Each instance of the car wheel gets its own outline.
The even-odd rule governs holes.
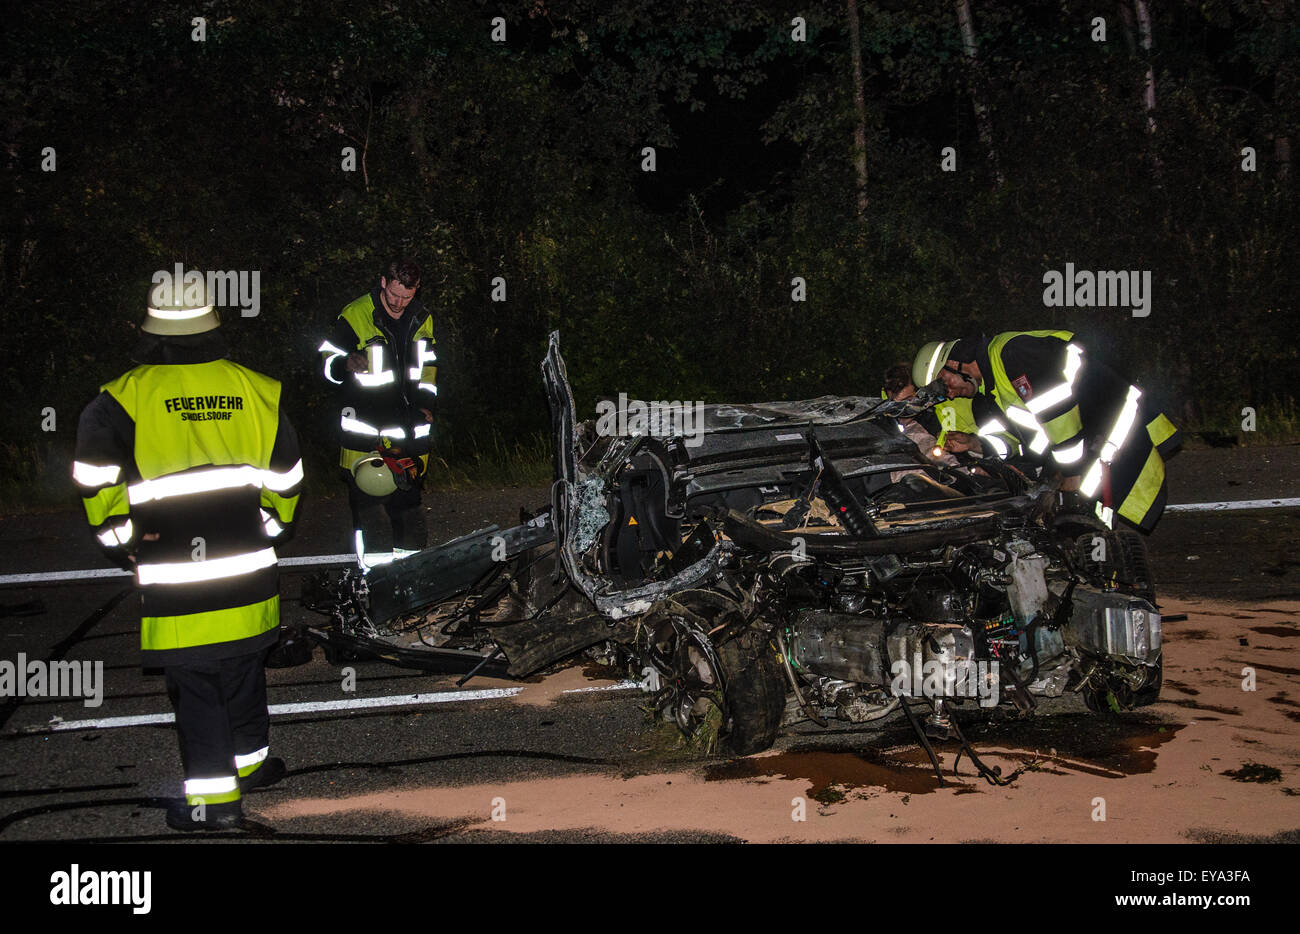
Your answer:
[[[1088,577],[1104,582],[1114,581],[1122,590],[1155,604],[1155,588],[1145,542],[1140,534],[1129,529],[1109,530],[1099,529],[1078,534],[1075,546],[1075,564]],[[1098,540],[1104,546],[1098,559]]]
[[[774,649],[770,646],[766,633],[750,630],[719,647],[718,655],[723,668],[725,721],[719,736],[719,751],[732,756],[748,755],[765,750],[774,743],[785,709],[786,681]]]

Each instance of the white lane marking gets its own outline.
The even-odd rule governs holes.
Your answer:
[[[118,569],[89,569],[80,570],[0,575],[0,586],[7,585],[48,583],[105,578],[122,578],[134,576],[129,572]],[[1292,508],[1300,506],[1300,497],[1182,504],[1170,504],[1165,507],[1167,512],[1209,512],[1282,508]],[[282,567],[305,567],[333,564],[353,564],[356,560],[355,554],[337,554],[333,555],[304,556],[279,559],[278,565]]]
[[[511,687],[466,691],[450,691],[403,695],[269,705],[268,710],[271,716],[316,712],[472,701],[511,697],[521,692],[523,687]],[[167,713],[70,721],[54,721],[45,726],[29,728],[23,732],[65,731],[89,729],[107,729],[174,722],[174,714]]]
[[[86,729],[105,729],[170,723],[175,721],[174,713],[129,716],[75,721],[52,721],[44,727],[36,726],[20,732],[29,732],[60,731]]]
[[[317,702],[305,702],[271,705],[268,709],[272,716],[277,715],[408,705],[430,704],[503,698],[514,696],[522,691],[523,687],[512,687],[466,691],[452,691],[368,698],[357,698]]]
[[[278,562],[280,566],[286,567],[305,566],[311,566],[319,564],[356,564],[356,553],[309,556],[282,558]]]
[[[104,578],[122,578],[134,576],[129,572],[118,569],[94,569],[88,570],[35,573],[20,573],[0,576],[0,584],[52,583],[65,581]]]
[[[268,711],[273,716],[317,712],[500,699],[514,696],[523,691],[522,686],[465,691],[451,691],[315,702],[304,702],[270,705]],[[174,714],[165,713],[70,721],[54,721],[43,727],[29,727],[22,732],[50,732],[92,729],[109,729],[170,723],[174,722]],[[561,693],[568,694],[625,690],[640,687],[635,681],[625,681],[610,685],[603,685],[566,690]]]
[[[1166,511],[1222,511],[1238,509],[1255,509],[1284,508],[1300,506],[1300,498],[1277,498],[1252,500],[1186,504],[1175,504],[1166,506]]]
[[[562,692],[564,694],[571,694],[625,690],[639,688],[640,684],[637,682],[629,680],[610,685],[603,685],[572,689],[568,689]]]

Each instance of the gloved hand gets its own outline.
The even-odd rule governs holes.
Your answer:
[[[412,488],[418,480],[421,474],[423,466],[419,458],[396,456],[391,450],[389,453],[382,455],[384,462],[394,474],[396,484],[399,490],[407,490]]]

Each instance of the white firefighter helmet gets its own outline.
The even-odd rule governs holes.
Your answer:
[[[926,344],[918,351],[912,366],[912,382],[918,390],[934,381],[938,376],[959,340],[948,341],[933,341]]]
[[[150,290],[145,321],[140,328],[143,332],[163,336],[179,336],[199,334],[216,329],[221,323],[203,283],[175,282],[171,274],[166,274],[161,281],[156,281]]]
[[[392,471],[379,456],[371,456],[358,461],[353,468],[353,476],[358,489],[371,496],[382,497],[391,494],[397,490],[396,480]]]

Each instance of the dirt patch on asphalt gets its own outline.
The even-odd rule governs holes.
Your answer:
[[[1230,777],[1235,781],[1253,783],[1272,783],[1281,781],[1281,771],[1273,766],[1267,766],[1251,762],[1247,762],[1239,769],[1223,771],[1223,775]]]
[[[258,811],[258,818],[289,831],[298,818],[383,812],[422,822],[475,818],[467,827],[526,835],[553,829],[610,833],[703,832],[752,841],[858,840],[862,841],[955,842],[976,839],[1010,842],[1184,842],[1236,835],[1263,839],[1300,828],[1300,727],[1288,716],[1300,713],[1288,699],[1300,695],[1300,677],[1291,668],[1258,666],[1254,648],[1238,645],[1238,607],[1200,601],[1167,601],[1166,613],[1189,612],[1188,630],[1208,635],[1189,640],[1175,623],[1165,631],[1165,673],[1173,682],[1199,692],[1193,700],[1167,688],[1172,697],[1124,715],[1063,712],[1020,721],[971,721],[964,732],[986,764],[1020,776],[1010,786],[996,787],[976,777],[964,756],[960,776],[952,776],[957,744],[937,744],[946,785],[939,785],[922,750],[899,742],[899,731],[863,736],[861,748],[847,749],[788,735],[770,752],[730,762],[673,765],[648,774],[643,761],[636,772],[611,771],[450,787],[424,787],[348,797],[292,799]],[[565,689],[590,683],[579,669],[545,678],[535,699],[562,697]],[[1275,602],[1254,611],[1296,615],[1300,604]],[[1243,690],[1242,667],[1256,667],[1255,690]],[[1198,713],[1205,710],[1234,714],[1223,718]],[[1268,781],[1237,779],[1241,775],[1267,777]]]
[[[1252,627],[1252,631],[1261,634],[1286,638],[1300,637],[1300,629],[1296,629],[1283,626],[1264,626],[1262,627]]]

